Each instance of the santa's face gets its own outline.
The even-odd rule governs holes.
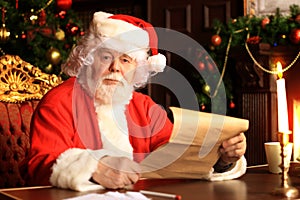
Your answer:
[[[94,63],[90,69],[90,73],[92,80],[96,82],[95,95],[95,100],[101,104],[120,103],[129,101],[131,97],[132,93],[134,89],[132,83],[137,65],[137,61],[128,55],[119,53],[108,49],[99,49],[96,54],[94,58]]]
[[[101,68],[105,70],[100,73],[102,74],[95,74],[97,77],[97,75],[104,76],[113,73],[115,73],[122,77],[129,83],[131,83],[133,78],[134,73],[137,66],[137,62],[131,57],[129,55],[120,53],[112,50],[106,49],[99,49],[95,56],[94,65],[93,63],[93,67],[97,72],[97,68]],[[108,80],[104,80],[104,84],[110,85],[114,85],[118,84],[118,81],[112,80],[106,79]]]

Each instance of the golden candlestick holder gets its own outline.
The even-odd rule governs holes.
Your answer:
[[[281,176],[281,185],[275,189],[273,194],[276,195],[284,197],[292,198],[296,198],[297,197],[299,193],[297,189],[297,188],[291,186],[288,181],[289,181],[288,173],[290,165],[289,167],[289,165],[286,161],[287,154],[286,147],[289,142],[289,136],[291,133],[292,132],[286,133],[279,132],[278,135],[278,139],[280,144],[281,150],[281,159],[282,161],[280,166],[282,171]]]

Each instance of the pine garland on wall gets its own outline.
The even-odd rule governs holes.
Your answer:
[[[273,46],[284,45],[300,45],[300,10],[299,5],[290,5],[290,15],[286,16],[282,15],[279,7],[274,15],[264,16],[256,16],[252,15],[242,16],[232,20],[225,24],[219,21],[215,21],[214,26],[215,34],[212,38],[212,45],[219,49],[222,48],[226,48],[229,38],[232,37],[231,46],[245,45],[245,42],[252,44],[267,43]],[[249,35],[251,37],[246,37]]]
[[[210,55],[217,65],[221,75],[219,79],[224,83],[226,91],[229,111],[235,108],[235,99],[232,82],[232,77],[230,77],[230,65],[228,64],[230,56],[230,49],[233,47],[243,46],[247,49],[248,45],[266,45],[272,47],[282,46],[293,47],[292,49],[298,49],[298,53],[292,64],[295,64],[300,55],[300,9],[299,5],[290,5],[290,15],[282,15],[279,7],[274,14],[266,16],[255,16],[253,15],[241,16],[226,23],[225,24],[215,19],[213,28],[214,32],[211,38],[211,44],[206,48]],[[212,90],[208,84],[199,76],[195,77],[199,80],[202,90],[197,92],[198,99],[200,107],[203,111],[210,111],[210,104],[211,100],[218,91],[218,86]],[[199,57],[199,70],[201,70],[202,63]],[[264,70],[271,74],[276,72]],[[251,57],[251,52],[249,52],[249,56]]]
[[[24,60],[42,69],[44,72],[58,74],[60,73],[60,65],[67,57],[71,49],[76,43],[79,37],[84,34],[82,27],[82,24],[75,12],[71,8],[72,0],[38,0],[0,0],[0,6],[2,14],[2,25],[0,28],[0,50],[2,55],[7,54],[19,55]]]

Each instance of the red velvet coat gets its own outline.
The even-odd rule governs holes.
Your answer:
[[[32,120],[31,129],[31,145],[28,168],[29,183],[32,185],[49,185],[49,178],[52,172],[51,168],[60,154],[70,148],[102,149],[100,133],[93,101],[81,88],[74,78],[70,78],[62,84],[48,92],[41,101],[36,109]],[[126,115],[128,126],[129,139],[134,151],[134,159],[139,162],[150,152],[168,141],[172,130],[173,125],[168,119],[165,111],[158,105],[153,102],[150,97],[134,91],[133,97],[126,109]]]

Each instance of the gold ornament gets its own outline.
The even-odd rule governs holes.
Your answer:
[[[46,68],[45,66],[45,70],[47,73],[51,73],[53,69],[53,68],[52,64],[49,64]]]
[[[55,34],[55,38],[58,40],[64,40],[65,38],[65,33],[62,29],[58,28]]]
[[[61,55],[58,49],[57,49],[53,47],[52,47],[47,51],[46,56],[47,58],[50,63],[50,64],[54,65],[58,65],[60,63],[61,59]]]
[[[1,42],[5,42],[9,39],[10,33],[10,32],[5,26],[5,25],[4,23],[0,29],[0,40]]]
[[[210,96],[210,86],[206,84],[202,87],[202,91],[207,95]]]

